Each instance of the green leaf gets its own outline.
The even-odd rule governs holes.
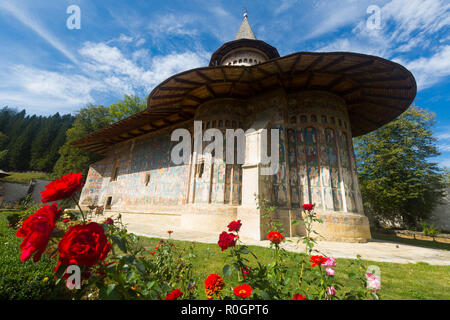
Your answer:
[[[265,291],[263,290],[261,290],[258,292],[260,296],[261,296],[263,300],[271,300],[271,298],[269,294]]]
[[[226,277],[230,277],[232,273],[232,268],[231,266],[227,264],[227,265],[224,266],[222,272],[225,278]]]
[[[120,300],[122,297],[118,288],[116,284],[110,284],[107,286],[105,286],[100,289],[99,294],[99,298],[102,300]]]
[[[116,235],[112,235],[110,236],[114,243],[115,244],[119,247],[119,249],[125,253],[127,253],[127,250],[126,243],[125,239]]]

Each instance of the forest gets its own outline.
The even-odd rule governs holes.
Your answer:
[[[51,172],[55,164],[59,157],[59,149],[64,143],[66,139],[66,132],[73,124],[75,117],[69,114],[63,115],[62,116],[58,113],[48,116],[27,115],[25,110],[19,111],[13,108],[5,107],[0,110],[0,168],[5,171],[36,171]]]

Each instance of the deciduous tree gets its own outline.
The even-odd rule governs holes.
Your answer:
[[[435,162],[431,162],[430,158],[440,155],[436,146],[437,139],[433,137],[432,127],[435,121],[435,115],[423,109],[412,106],[394,121],[390,122],[379,129],[354,140],[358,165],[359,179],[366,212],[374,223],[387,222],[396,223],[408,227],[414,227],[422,220],[428,217],[443,196],[444,179],[442,171]]]

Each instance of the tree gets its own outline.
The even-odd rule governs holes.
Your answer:
[[[421,221],[428,217],[443,196],[444,178],[442,171],[435,162],[429,162],[429,158],[439,155],[436,145],[437,139],[433,137],[432,128],[435,120],[435,115],[425,110],[412,106],[398,118],[375,131],[355,139],[355,153],[357,158],[359,178],[365,209],[371,221],[377,224],[384,222],[399,223],[405,227],[415,227]]]
[[[35,170],[48,172],[51,171],[59,155],[58,150],[63,144],[65,140],[65,132],[72,124],[74,120],[73,116],[69,114],[62,116],[57,113],[51,116],[27,116],[25,110],[19,111],[5,107],[0,110],[0,167],[4,170],[18,170],[22,171]]]
[[[95,105],[89,105],[84,107],[76,114],[75,119],[71,128],[66,131],[66,141],[59,150],[60,156],[53,169],[54,174],[60,176],[72,172],[81,172],[85,178],[90,164],[101,159],[101,156],[86,151],[73,146],[70,143],[76,140],[80,139],[93,132],[109,126],[111,122],[109,114],[109,109],[103,106]]]
[[[115,122],[133,115],[134,114],[144,110],[146,107],[146,100],[138,97],[134,95],[128,96],[130,95],[125,95],[123,100],[114,103],[109,106],[109,111],[112,121]]]

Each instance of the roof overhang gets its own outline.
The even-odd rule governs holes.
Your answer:
[[[287,56],[271,60],[261,64],[250,66],[222,66],[197,68],[180,73],[169,78],[153,89],[147,101],[148,109],[72,143],[76,146],[97,153],[104,153],[107,146],[193,118],[197,107],[209,100],[220,98],[232,98],[247,99],[264,92],[282,88],[288,93],[306,90],[321,90],[333,93],[343,98],[347,103],[353,136],[359,136],[374,130],[393,120],[408,108],[414,100],[417,88],[413,75],[401,65],[379,57],[355,53],[339,52],[321,53],[299,52]]]

